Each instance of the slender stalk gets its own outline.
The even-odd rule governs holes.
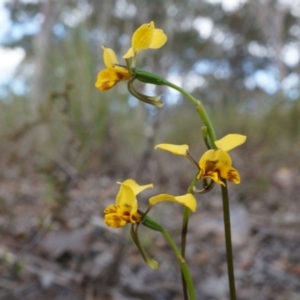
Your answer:
[[[165,85],[170,87],[178,91],[194,104],[199,115],[202,120],[207,127],[207,131],[213,148],[216,148],[214,144],[214,142],[216,139],[216,135],[213,126],[209,117],[201,101],[196,99],[190,94],[183,89],[172,83],[168,81],[165,81]]]
[[[191,155],[189,151],[186,152],[186,157],[196,166],[199,171],[200,171],[200,168],[198,163]]]
[[[190,271],[188,267],[177,246],[173,240],[167,232],[163,230],[161,232],[172,248],[176,255],[176,257],[178,261],[181,268],[182,275],[183,275],[187,290],[188,295],[187,299],[192,300],[196,300],[196,296],[192,279]]]
[[[184,258],[181,254],[180,251],[175,243],[168,233],[163,229],[163,227],[154,220],[151,218],[147,216],[145,216],[143,220],[143,225],[156,231],[158,231],[165,237],[167,241],[170,245],[175,253],[177,259],[179,263],[181,270],[181,272],[185,288],[184,291],[186,294],[184,299],[191,300],[197,299],[195,297],[195,293],[191,275]],[[137,231],[136,234],[137,236]]]
[[[205,136],[204,140],[208,149],[212,148],[217,149],[215,143],[216,139],[216,135],[213,126],[209,117],[201,101],[197,100],[190,94],[183,89],[172,83],[152,73],[146,71],[140,70],[134,70],[135,75],[137,75],[137,78],[144,82],[152,83],[158,85],[163,85],[168,86],[178,91],[195,105],[199,116],[207,128],[207,133],[210,140],[210,145]],[[230,294],[230,300],[236,300],[235,282],[234,277],[233,259],[231,238],[230,215],[229,208],[228,191],[226,186],[222,186],[223,211],[224,219],[224,225],[226,246],[226,250],[228,271],[228,275]],[[186,207],[183,214],[182,232],[181,239],[182,237],[181,250],[181,258],[184,262],[186,242],[186,237],[188,228],[188,224],[190,212]],[[186,281],[186,277],[182,268],[182,280],[184,295],[184,299],[188,300],[187,291],[189,291],[189,285],[190,283]],[[188,190],[190,193],[194,193],[193,187],[196,185],[195,177]],[[225,185],[227,180],[224,180]]]
[[[186,207],[184,207],[183,218],[182,224],[181,239],[181,254],[183,258],[184,260],[185,258],[186,242],[188,227],[189,218],[190,214],[190,210]],[[183,290],[184,300],[188,300],[187,284],[186,283],[183,272],[181,270],[181,274],[182,284]]]
[[[159,264],[155,260],[151,258],[143,248],[139,240],[138,233],[139,224],[133,224],[132,223],[130,232],[133,240],[141,254],[145,262],[149,267],[153,269],[157,269],[159,268]]]
[[[232,300],[236,300],[235,278],[234,276],[233,255],[232,247],[231,234],[230,213],[229,207],[228,192],[227,186],[221,186],[222,192],[223,207],[224,225],[226,247],[227,265],[228,277],[230,293],[230,299]],[[226,179],[222,181],[226,184]]]
[[[185,260],[186,242],[188,228],[188,224],[190,215],[190,210],[186,207],[184,207],[182,224],[181,237],[181,255]],[[184,299],[187,300],[188,300],[187,286],[185,281],[183,272],[181,272],[182,283]],[[198,172],[197,172],[193,179],[193,180],[190,185],[187,192],[193,194],[194,194],[194,192],[193,188],[196,184],[198,180],[197,178]]]
[[[196,109],[202,121],[203,121],[207,128],[207,132],[210,138],[211,144],[215,147],[214,143],[216,139],[216,135],[213,126],[209,117],[201,101],[197,100],[190,94],[183,89],[172,83],[168,81],[165,81],[164,84],[178,91],[189,100],[196,106]],[[181,253],[184,259],[185,256],[186,240],[186,238],[188,227],[188,223],[190,214],[190,210],[189,209],[185,207],[184,209],[182,226],[181,243]],[[197,182],[198,181],[197,177],[198,173],[197,173],[188,189],[188,192],[193,194],[194,192],[193,188]],[[183,281],[183,283],[183,288],[185,285]]]
[[[209,137],[213,148],[216,149],[214,142],[216,140],[216,136],[210,119],[203,105],[200,100],[195,99],[194,97],[183,89],[176,85],[153,73],[131,67],[131,68],[130,72],[136,76],[134,77],[141,81],[147,83],[151,83],[157,85],[164,85],[172,88],[178,91],[195,105],[197,110],[198,114],[204,123],[206,125]]]

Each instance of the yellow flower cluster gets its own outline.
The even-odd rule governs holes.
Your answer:
[[[124,227],[127,223],[135,224],[142,221],[142,213],[138,211],[138,202],[136,196],[141,192],[149,188],[153,188],[153,184],[141,185],[137,184],[133,179],[129,179],[119,184],[121,184],[120,189],[117,195],[115,204],[108,206],[104,211],[104,220],[107,225],[114,228]],[[149,199],[149,206],[151,207],[156,204],[163,201],[170,201],[181,204],[187,207],[194,212],[196,209],[197,204],[196,200],[192,194],[189,193],[184,195],[179,196],[175,196],[167,194],[161,194],[154,196]]]
[[[228,134],[223,138],[214,142],[218,149],[211,149],[205,152],[200,159],[198,164],[200,171],[198,175],[198,179],[209,178],[215,182],[224,186],[226,186],[222,179],[230,181],[236,184],[240,184],[240,176],[237,170],[232,167],[232,162],[231,158],[227,152],[232,149],[242,144],[246,141],[246,136],[238,134]],[[188,145],[159,144],[155,148],[165,150],[177,155],[187,156],[189,148]]]
[[[148,24],[144,24],[139,27],[133,34],[130,48],[123,57],[126,60],[132,59],[134,62],[139,51],[149,49],[156,49],[161,47],[167,42],[167,37],[163,30],[155,28],[154,22],[152,21]],[[119,65],[118,60],[113,49],[102,46],[103,52],[103,60],[106,67],[105,69],[99,72],[95,85],[99,90],[104,91],[108,90],[115,86],[118,82],[131,79],[131,74],[130,69],[126,66]]]

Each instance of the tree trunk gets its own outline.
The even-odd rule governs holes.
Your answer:
[[[36,35],[33,41],[34,63],[35,64],[31,94],[31,104],[32,112],[35,116],[37,109],[38,105],[44,101],[47,97],[48,92],[47,85],[47,76],[49,65],[49,57],[51,46],[51,42],[52,30],[57,18],[56,11],[54,9],[55,1],[51,0],[43,1],[41,12],[44,18],[41,28],[40,32]]]

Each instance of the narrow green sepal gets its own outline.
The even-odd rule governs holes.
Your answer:
[[[156,107],[161,107],[163,106],[163,102],[161,100],[161,96],[153,96],[153,97],[145,95],[139,92],[134,88],[133,83],[137,78],[136,77],[132,77],[128,82],[128,89],[131,94],[138,99],[148,104],[152,105]]]
[[[134,74],[135,78],[145,83],[148,83],[156,85],[165,85],[166,82],[165,79],[155,74],[144,70],[133,68],[131,68],[131,72]]]
[[[212,179],[209,184],[208,182],[207,184],[205,177],[203,180],[203,189],[197,189],[194,185],[192,188],[194,193],[203,194],[209,192],[214,187],[215,183]]]
[[[142,226],[143,225],[147,227],[156,231],[163,232],[164,230],[161,226],[160,224],[159,224],[154,220],[148,216],[145,216],[142,222]]]
[[[158,262],[153,259],[149,257],[148,257],[146,261],[145,259],[145,263],[148,264],[146,265],[152,269],[156,270],[160,268],[158,267],[160,267]]]
[[[147,265],[148,266],[153,269],[158,269],[159,267],[159,263],[155,260],[150,257],[144,249],[140,243],[138,235],[138,224],[132,224],[131,229],[131,235],[133,240],[141,254],[143,259]]]
[[[211,149],[212,148],[208,140],[208,129],[206,125],[204,125],[201,127],[201,131],[203,139],[207,148],[207,149]]]
[[[207,139],[207,134],[208,132],[207,127],[208,126],[204,125],[201,127],[201,131],[203,139]]]

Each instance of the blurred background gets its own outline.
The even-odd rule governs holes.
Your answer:
[[[165,107],[158,109],[148,106],[129,96],[126,83],[120,83],[110,91],[100,92],[94,86],[98,72],[104,68],[101,45],[113,48],[120,59],[129,47],[132,33],[142,24],[153,20],[157,28],[162,28],[168,36],[167,44],[162,49],[143,51],[138,58],[138,67],[157,73],[184,88],[202,101],[210,115],[219,139],[227,133],[240,133],[248,136],[246,144],[232,151],[234,166],[240,171],[242,182],[238,187],[229,183],[237,292],[239,299],[300,300],[300,217],[300,163],[300,0],[164,0],[113,0],[91,1],[12,0],[0,2],[0,226],[1,233],[0,254],[0,300],[31,300],[182,299],[179,269],[172,251],[160,235],[141,227],[143,245],[160,264],[160,269],[155,272],[146,266],[133,243],[127,228],[112,230],[103,225],[103,208],[114,202],[118,189],[117,181],[133,178],[141,184],[153,182],[156,188],[139,196],[141,209],[145,208],[149,197],[157,193],[184,194],[196,171],[189,161],[153,148],[156,143],[189,143],[192,155],[198,159],[206,148],[201,137],[201,122],[192,104],[171,89],[139,85],[139,90],[150,95],[161,94]],[[228,299],[227,275],[220,190],[217,185],[210,194],[198,196],[198,211],[192,215],[188,238],[187,261],[190,265],[199,299]],[[169,203],[156,206],[151,213],[179,243],[182,208]]]

